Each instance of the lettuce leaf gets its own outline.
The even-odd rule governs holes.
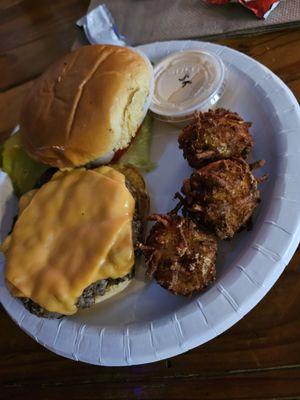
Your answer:
[[[153,119],[152,115],[148,112],[136,136],[125,153],[118,161],[120,163],[127,164],[127,163],[131,164],[145,172],[149,172],[157,166],[151,160],[150,153],[151,149],[152,137]]]
[[[17,133],[7,139],[3,146],[2,159],[2,169],[8,174],[12,181],[16,194],[19,196],[32,189],[40,177],[49,167],[49,166],[41,164],[29,157],[22,145],[20,134]]]

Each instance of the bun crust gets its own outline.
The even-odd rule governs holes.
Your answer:
[[[144,106],[149,93],[152,71],[145,59],[139,54],[128,48],[109,45],[89,45],[80,48],[70,53],[54,64],[36,81],[28,95],[24,104],[21,115],[21,134],[24,146],[30,155],[40,162],[60,168],[68,168],[83,165],[100,157],[111,151],[115,151],[126,147],[136,132],[144,117]]]

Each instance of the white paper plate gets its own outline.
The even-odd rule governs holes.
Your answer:
[[[269,172],[271,178],[262,185],[262,202],[256,212],[253,231],[239,233],[234,240],[221,246],[218,262],[218,277],[216,283],[207,291],[190,299],[174,296],[154,283],[146,283],[143,278],[143,269],[141,268],[136,280],[125,292],[89,310],[81,311],[75,316],[58,320],[50,320],[39,318],[27,312],[19,301],[11,297],[4,284],[3,275],[3,261],[1,267],[0,297],[3,305],[12,318],[20,327],[41,344],[56,353],[72,359],[100,365],[126,365],[146,363],[173,356],[200,345],[217,336],[238,321],[260,301],[276,281],[291,258],[299,243],[300,225],[300,164],[299,160],[300,146],[300,113],[298,104],[294,96],[281,80],[261,64],[238,52],[218,45],[193,41],[176,41],[151,44],[139,47],[155,62],[172,52],[188,48],[199,48],[208,49],[221,55],[227,67],[227,89],[220,105],[238,112],[247,120],[254,122],[251,131],[255,139],[253,159],[266,159],[266,166],[262,172]],[[158,164],[158,168],[146,176],[148,187],[152,202],[152,211],[166,212],[174,206],[172,196],[181,186],[183,179],[190,175],[190,170],[177,146],[177,129],[171,126],[156,122],[153,147],[153,158]],[[16,202],[11,195],[11,185],[3,172],[0,176],[1,201],[0,210],[4,217],[0,228],[3,237],[11,224]]]

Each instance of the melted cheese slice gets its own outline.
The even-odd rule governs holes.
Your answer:
[[[28,193],[20,199],[20,213],[12,233],[3,244],[2,248],[7,258],[6,267],[6,278],[14,295],[28,297],[49,311],[65,314],[74,314],[77,310],[75,304],[84,289],[92,283],[101,279],[122,277],[129,273],[134,263],[134,251],[132,241],[132,220],[135,203],[132,196],[126,187],[124,175],[109,167],[101,167],[95,170],[76,169],[70,172],[60,172],[55,174],[51,180],[40,189]]]

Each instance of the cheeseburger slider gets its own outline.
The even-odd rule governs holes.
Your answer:
[[[130,166],[122,165],[103,166],[88,170],[84,168],[56,172],[49,181],[40,188],[28,192],[20,198],[18,218],[11,233],[2,245],[2,250],[6,257],[5,277],[12,294],[22,300],[26,308],[38,316],[53,318],[76,313],[78,309],[87,308],[125,289],[132,279],[135,260],[134,244],[142,235],[144,222],[148,212],[148,200],[143,179],[137,170]]]
[[[126,148],[134,137],[144,118],[150,101],[153,76],[152,66],[148,59],[129,48],[110,45],[91,45],[81,47],[65,56],[47,69],[45,73],[38,78],[28,94],[21,113],[20,132],[23,145],[29,156],[40,163],[61,169],[71,168],[91,163],[102,164],[109,162],[117,151]]]
[[[124,289],[133,278],[135,258],[135,242],[141,239],[144,224],[148,211],[149,201],[142,176],[133,166],[118,164],[94,168],[96,163],[105,164],[110,160],[116,151],[127,147],[145,117],[152,79],[152,66],[143,56],[128,48],[113,46],[96,45],[83,47],[70,53],[53,65],[36,81],[27,97],[22,110],[19,136],[15,135],[4,147],[4,163],[10,176],[18,177],[20,199],[18,217],[11,234],[1,246],[6,258],[6,280],[13,295],[20,298],[29,310],[39,316],[54,317],[74,314],[78,309],[86,308],[115,294]],[[17,171],[24,171],[24,175],[13,174],[14,165],[18,165]],[[36,176],[29,182],[27,178],[35,172]],[[43,174],[37,183],[38,171]]]

